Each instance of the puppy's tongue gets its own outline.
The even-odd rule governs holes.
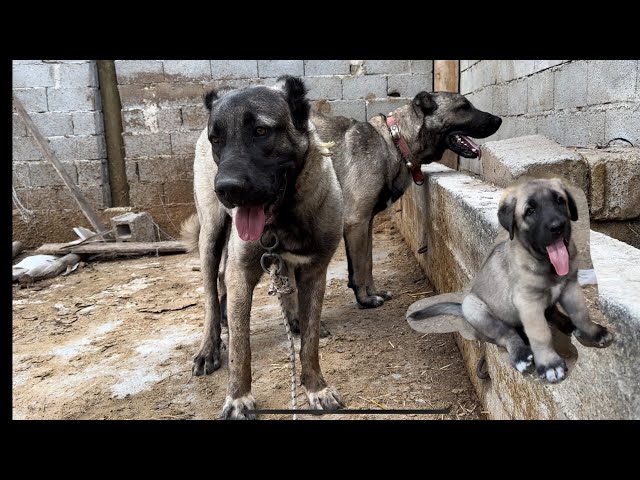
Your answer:
[[[266,218],[264,211],[264,205],[259,206],[245,207],[238,207],[235,216],[235,222],[238,234],[243,241],[255,241],[259,239],[264,229]]]
[[[464,135],[460,135],[460,137],[467,145],[477,156],[478,160],[480,160],[482,156],[482,151],[480,146],[475,143],[472,139],[467,136]]]
[[[552,244],[546,247],[550,260],[556,271],[557,275],[562,276],[567,275],[569,271],[569,255],[563,240],[562,237]]]

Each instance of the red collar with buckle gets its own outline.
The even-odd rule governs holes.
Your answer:
[[[420,164],[414,162],[412,154],[408,146],[406,141],[402,135],[398,126],[395,120],[391,115],[386,118],[386,123],[389,129],[391,137],[393,140],[396,146],[400,151],[403,158],[412,175],[414,182],[418,185],[422,185],[424,182],[424,176],[421,170]]]

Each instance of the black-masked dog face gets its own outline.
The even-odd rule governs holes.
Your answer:
[[[566,275],[569,268],[568,264],[569,256],[567,248],[571,237],[571,221],[579,220],[575,200],[559,179],[537,179],[525,183],[508,192],[501,201],[498,212],[498,218],[500,223],[509,233],[512,240],[516,235],[519,242],[534,255],[539,258],[548,256],[558,275]]]
[[[301,166],[308,147],[307,125],[309,113],[309,104],[305,97],[306,91],[300,79],[292,77],[279,77],[275,87],[253,86],[238,90],[212,91],[205,96],[205,103],[210,112],[208,135],[218,169],[215,181],[215,191],[222,204],[229,208],[242,207],[262,207],[268,216],[271,207],[282,197],[287,183],[296,181],[291,177]]]
[[[423,149],[415,154],[422,164],[440,160],[446,149],[450,149],[455,153],[467,158],[479,158],[481,154],[480,147],[468,137],[483,138],[492,135],[497,131],[503,121],[499,117],[477,109],[462,95],[457,93],[439,92],[435,93],[419,92],[413,100],[412,104],[414,112],[422,119],[422,125],[419,132],[420,144]]]

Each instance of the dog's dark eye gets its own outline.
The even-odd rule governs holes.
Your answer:
[[[472,106],[468,103],[464,103],[461,107],[462,110],[469,110],[471,107]]]
[[[210,136],[210,142],[213,144],[218,144],[220,141],[219,137],[214,135]]]
[[[267,131],[267,128],[263,127],[256,127],[255,130],[255,136],[261,137],[266,135]]]
[[[525,210],[524,215],[525,218],[531,215],[535,212],[535,209],[531,207],[527,207]]]
[[[560,205],[564,205],[565,204],[565,200],[562,196],[558,195],[557,199],[557,203]]]

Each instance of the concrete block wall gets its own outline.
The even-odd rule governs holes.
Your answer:
[[[636,144],[640,144],[640,101],[639,60],[461,60],[460,90],[479,108],[503,117],[503,125],[496,134],[482,141],[500,140],[524,135],[541,134],[565,146],[583,146],[605,143],[613,138],[622,137]],[[472,160],[460,159],[461,169],[477,172],[478,163]]]
[[[35,124],[49,141],[54,152],[65,166],[71,177],[96,210],[110,206],[110,195],[107,175],[106,154],[96,62],[91,60],[14,60],[12,67],[12,82],[13,92],[21,101]],[[49,162],[44,159],[41,152],[14,109],[12,116],[13,170],[13,186],[22,205],[34,213],[26,222],[14,205],[13,226],[13,238],[22,240],[28,246],[35,246],[44,242],[71,240],[75,236],[70,228],[79,225],[89,226],[69,192]]]
[[[272,85],[278,76],[285,74],[302,76],[309,90],[308,96],[318,110],[365,120],[381,112],[386,113],[407,102],[421,90],[432,91],[432,60],[142,60],[116,60],[115,64],[122,105],[123,132],[128,177],[132,205],[150,212],[163,229],[173,236],[183,218],[193,210],[192,163],[197,138],[207,122],[207,114],[202,98],[207,89],[216,86],[244,86],[250,84]]]

